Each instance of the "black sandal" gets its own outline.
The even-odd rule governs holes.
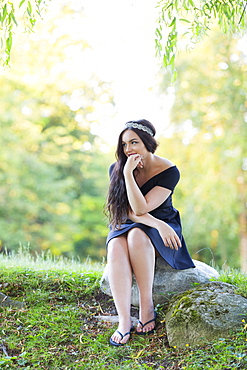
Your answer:
[[[123,335],[120,331],[116,330],[117,333],[121,336],[121,340],[127,335],[131,335],[131,331],[132,332],[134,331],[134,327],[132,326],[129,332],[128,332]],[[116,347],[125,345],[126,344],[127,344],[127,342],[125,343],[118,343],[112,340],[112,339],[111,337],[109,341],[112,346],[116,346]]]
[[[138,323],[141,325],[142,329],[148,324],[154,321],[155,323],[157,318],[157,313],[158,312],[154,311],[154,318],[150,320],[143,324],[139,319]],[[146,335],[153,334],[155,329],[155,327],[151,330],[146,332],[140,331],[140,332],[136,330],[136,334],[139,335]]]

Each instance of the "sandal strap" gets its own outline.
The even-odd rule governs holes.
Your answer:
[[[143,324],[139,319],[138,323],[142,326],[142,330],[144,327],[145,326],[150,323],[154,321],[156,321],[157,317],[157,313],[158,312],[154,311],[154,318],[150,320]]]
[[[142,329],[145,328],[143,327],[150,323],[156,320],[155,318],[152,319],[143,324],[139,319],[138,323],[142,326]]]
[[[121,341],[126,335],[130,335],[132,333],[128,332],[127,332],[123,335],[120,331],[116,330],[116,331],[121,337]]]

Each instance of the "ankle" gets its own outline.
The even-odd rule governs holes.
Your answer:
[[[140,300],[140,307],[139,305],[140,311],[149,311],[153,312],[154,310],[154,305],[152,300]]]
[[[129,316],[130,317],[126,317],[122,318],[124,317],[119,317],[119,326],[124,326],[124,328],[127,324],[127,326],[131,325],[131,317]]]
[[[147,321],[149,319],[147,318],[152,318],[154,314],[154,305],[152,304],[148,304],[150,305],[140,305],[139,314],[140,321],[142,319],[143,319]]]

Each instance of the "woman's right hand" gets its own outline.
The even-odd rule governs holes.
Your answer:
[[[129,174],[127,173],[131,173],[135,170],[134,169],[138,167],[143,168],[142,157],[142,156],[138,154],[134,154],[129,156],[124,167],[124,175]]]
[[[178,250],[178,248],[182,247],[181,241],[180,240],[177,234],[168,224],[163,221],[160,220],[160,221],[156,227],[166,247],[168,247],[172,249]]]

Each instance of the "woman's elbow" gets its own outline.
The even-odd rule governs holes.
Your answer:
[[[142,216],[146,214],[147,214],[147,212],[140,210],[136,210],[135,215],[138,216]]]

